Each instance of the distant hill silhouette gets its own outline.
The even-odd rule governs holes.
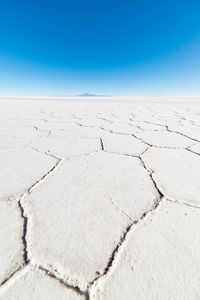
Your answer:
[[[109,97],[109,95],[100,95],[87,93],[83,93],[83,94],[76,95],[79,97]]]

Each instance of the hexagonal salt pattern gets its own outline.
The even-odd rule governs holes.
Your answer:
[[[199,299],[199,250],[200,166],[200,102],[195,98],[117,98],[111,97],[107,99],[53,99],[0,99],[0,285],[0,299],[6,300],[43,299],[97,300],[138,299]]]

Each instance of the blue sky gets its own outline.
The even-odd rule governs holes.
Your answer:
[[[124,95],[200,95],[200,0],[170,0],[166,1],[156,0],[69,0],[0,0],[0,95],[73,95],[86,92],[101,94]]]

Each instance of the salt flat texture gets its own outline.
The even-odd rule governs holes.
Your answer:
[[[93,98],[83,98],[64,99],[54,98],[0,99],[0,278],[0,299],[6,300],[43,299],[127,300],[166,299],[200,299],[200,174],[200,99],[196,98]]]

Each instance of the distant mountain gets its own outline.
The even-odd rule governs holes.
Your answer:
[[[109,95],[99,95],[87,93],[83,93],[83,94],[76,95],[79,97],[109,97]]]
[[[51,96],[55,97],[70,97],[70,95],[66,94],[55,94]]]

